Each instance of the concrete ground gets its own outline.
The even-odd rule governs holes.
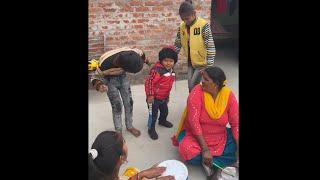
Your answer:
[[[156,125],[156,130],[159,136],[159,139],[155,141],[149,138],[147,131],[147,124],[148,112],[145,100],[144,85],[136,85],[132,86],[132,93],[134,102],[133,115],[133,125],[141,131],[141,136],[137,138],[135,137],[125,130],[124,117],[123,115],[123,135],[126,140],[129,150],[128,163],[122,166],[120,174],[129,166],[134,166],[141,170],[148,168],[157,163],[170,159],[174,159],[181,160],[177,151],[177,148],[172,145],[170,137],[175,133],[180,117],[185,106],[188,94],[187,81],[183,80],[181,81],[177,81],[173,86],[170,97],[170,101],[168,105],[169,109],[169,114],[167,119],[174,124],[173,128],[166,128]],[[106,93],[100,93],[93,90],[89,90],[89,144],[88,148],[90,148],[96,136],[101,132],[107,130],[114,130],[114,127],[112,119],[112,112],[110,103]],[[238,99],[238,56],[236,51],[225,49],[217,50],[215,65],[220,67],[225,71],[227,78],[227,83]],[[187,165],[189,173],[189,180],[204,180],[206,177],[202,168],[202,167]]]

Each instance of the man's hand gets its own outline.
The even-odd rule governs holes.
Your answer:
[[[101,71],[101,70],[98,66],[96,70],[98,74],[102,77],[109,75],[119,75],[123,73],[125,71],[121,68],[111,68],[107,70]]]
[[[150,66],[151,64],[148,58],[145,58],[144,63]]]
[[[105,92],[109,91],[108,90],[108,88],[105,84],[101,84],[98,88],[98,91],[102,93]]]
[[[121,68],[113,68],[103,71],[103,74],[106,75],[119,75],[123,73],[125,71]]]

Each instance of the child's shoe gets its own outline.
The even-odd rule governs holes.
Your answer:
[[[148,129],[148,133],[151,139],[155,140],[158,139],[158,135],[156,131],[155,132],[155,128],[150,128],[152,129]]]
[[[169,128],[173,127],[173,124],[170,122],[166,120],[164,121],[159,121],[159,125]]]

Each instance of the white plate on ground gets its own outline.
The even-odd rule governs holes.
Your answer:
[[[171,175],[175,177],[175,180],[186,180],[188,177],[188,170],[186,166],[181,162],[177,160],[167,160],[162,162],[157,166],[166,167],[166,171],[160,176],[166,176]]]

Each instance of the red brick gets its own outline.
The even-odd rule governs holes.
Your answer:
[[[123,20],[124,23],[129,23],[129,20]]]
[[[153,7],[152,9],[153,13],[155,11],[163,11],[164,9],[164,7]]]
[[[102,29],[108,29],[108,26],[102,26]]]
[[[113,3],[108,2],[110,3],[108,3],[104,2],[102,3],[98,3],[98,7],[108,7],[112,6]]]
[[[145,6],[157,6],[161,4],[157,1],[147,1],[146,3],[145,1]]]
[[[90,45],[90,48],[103,48],[103,45],[105,44],[94,44]]]
[[[89,52],[93,53],[98,52],[99,52],[103,51],[103,47],[101,48],[89,48]]]
[[[102,19],[105,19],[111,17],[113,13],[105,13],[102,15]]]
[[[102,13],[103,11],[103,9],[102,8],[92,7],[94,8],[89,8],[89,12],[90,14],[93,13]]]
[[[129,6],[124,6],[121,10],[121,12],[133,12],[134,10],[135,9]]]
[[[176,21],[178,19],[176,18],[167,18],[167,21],[172,22],[172,21]]]
[[[166,29],[155,29],[154,28],[153,33],[161,33]]]
[[[128,4],[131,6],[141,6],[144,4],[140,1],[132,1]]]
[[[138,17],[143,17],[143,13],[133,13],[133,15],[132,13],[133,17],[137,18]]]
[[[161,3],[161,5],[166,6],[172,6],[173,4],[173,2],[171,1],[165,1]]]
[[[119,39],[121,40],[125,40],[129,38],[126,36],[120,36]]]
[[[144,35],[130,35],[130,37],[129,35],[130,39],[135,40],[141,40],[145,39]]]
[[[159,14],[148,14],[148,17],[159,17]]]
[[[115,46],[119,45],[120,41],[121,40],[116,40],[118,41],[107,41],[106,44],[110,46],[113,45],[111,46]]]
[[[93,39],[89,40],[89,44],[91,45],[92,44],[103,43],[103,41],[100,42],[99,40],[91,40]]]
[[[117,10],[118,9],[110,8],[112,9],[107,8],[103,8],[104,12],[116,12]]]
[[[123,14],[119,14],[115,17],[123,17]]]
[[[92,19],[96,18],[96,15],[89,15],[89,19]]]
[[[134,25],[134,28],[141,29],[143,28],[143,25]]]
[[[131,22],[132,23],[136,23],[137,22],[134,18]]]
[[[138,23],[150,22],[149,21],[149,19],[138,19]]]
[[[121,22],[119,21],[107,21],[108,24],[119,24]]]
[[[136,7],[135,10],[135,12],[144,12],[149,11],[149,8],[147,7]]]

